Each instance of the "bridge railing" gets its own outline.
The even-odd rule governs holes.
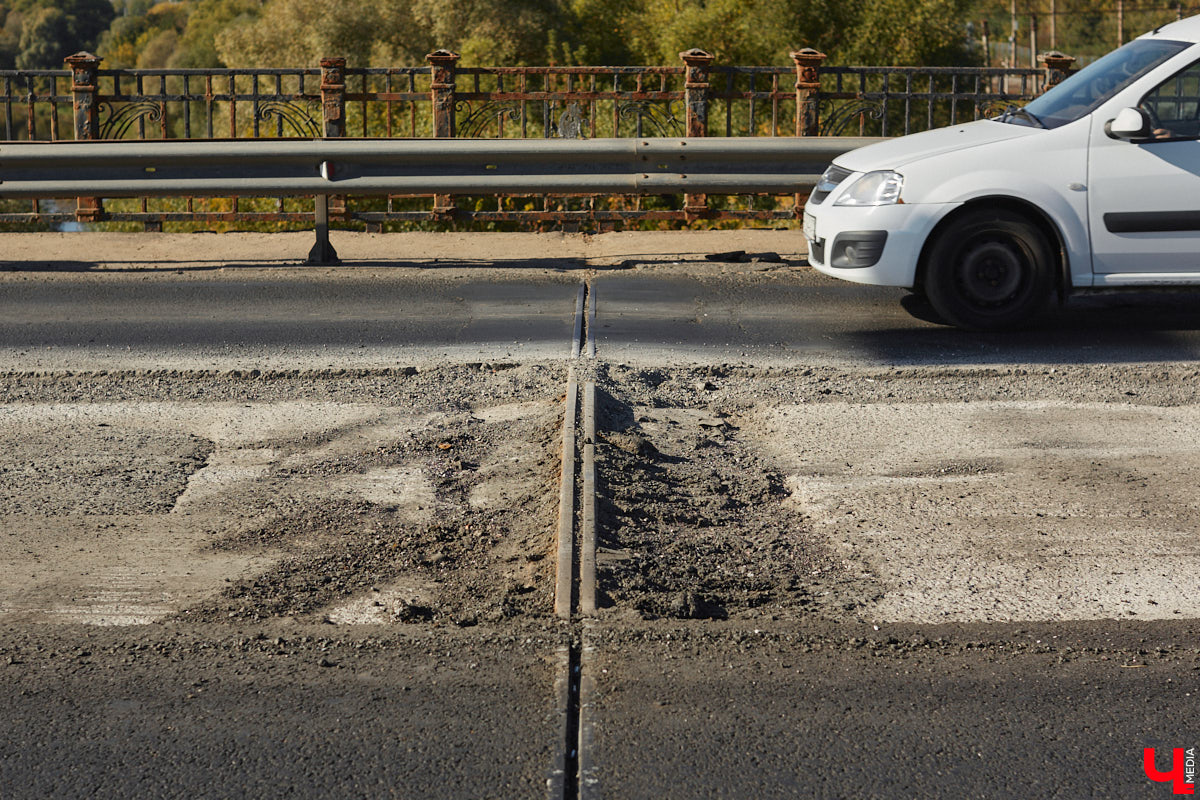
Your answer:
[[[575,139],[299,139],[0,142],[0,198],[90,197],[263,196],[315,197],[316,242],[309,263],[335,263],[338,259],[329,240],[329,196],[416,195],[445,191],[465,195],[517,195],[539,192],[642,196],[663,194],[726,193],[785,194],[816,182],[834,158],[852,149],[882,140],[841,137],[664,137]]]
[[[0,71],[0,122],[9,141],[298,138],[578,138],[748,136],[894,136],[992,115],[1009,104],[1026,102],[1067,75],[1071,59],[1054,53],[1043,57],[1044,69],[858,67],[828,66],[822,53],[809,49],[791,52],[789,66],[730,66],[715,64],[712,54],[696,49],[683,52],[678,66],[460,67],[458,55],[441,49],[427,55],[427,65],[395,68],[358,68],[339,58],[323,58],[317,67],[281,69],[103,69],[102,60],[84,52],[66,59],[67,70]],[[598,195],[585,192],[482,196],[439,194],[330,198],[332,221],[380,230],[386,225],[548,227],[610,229],[636,224],[796,220],[806,192],[785,195]],[[287,225],[312,220],[312,198],[178,197],[174,198],[82,199],[77,203],[44,198],[0,203],[0,224],[56,224],[70,221],[126,223],[160,231],[164,223],[199,225]]]

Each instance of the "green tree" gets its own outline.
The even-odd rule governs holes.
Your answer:
[[[143,16],[155,5],[158,0],[112,0],[113,4],[119,17],[136,17]]]
[[[644,0],[627,33],[635,55],[647,63],[678,64],[678,52],[696,47],[712,52],[719,64],[783,64],[788,62],[788,53],[797,47],[812,46],[830,51],[837,50],[844,28],[853,21],[845,10],[846,4],[830,0]]]
[[[456,51],[462,56],[462,63],[470,65],[500,64],[509,65],[524,65],[544,63],[549,47],[564,19],[564,10],[555,0],[413,0],[413,13],[417,26],[425,30],[431,44]]]
[[[157,30],[152,36],[147,36],[141,46],[137,58],[136,67],[143,69],[161,68],[174,66],[173,58],[178,48],[179,40],[179,33],[170,28]]]
[[[16,16],[7,6],[0,2],[0,69],[15,69],[15,60],[19,50],[19,32],[14,21]]]
[[[187,0],[183,2],[152,2],[148,0],[124,0],[119,6],[121,12],[101,39],[98,54],[105,58],[105,66],[113,68],[154,67],[187,68],[214,68],[226,66],[216,51],[215,40],[218,33],[228,27],[254,21],[262,7],[258,0]]]
[[[0,66],[34,69],[50,69],[61,68],[65,57],[81,50],[94,48],[100,36],[109,26],[117,14],[110,0],[13,0],[0,10],[4,28],[0,35]]]
[[[600,52],[627,60],[604,60],[600,63],[679,64],[678,52],[695,47],[712,52],[720,64],[787,64],[789,51],[805,46],[818,48],[830,56],[831,63],[897,65],[969,63],[965,10],[971,0],[866,0],[860,5],[831,0],[618,0],[614,4],[598,0],[569,0],[559,51],[580,63]]]
[[[978,59],[968,45],[965,21],[970,0],[865,0],[848,34],[836,51],[839,62],[869,65],[970,65]]]
[[[639,63],[629,37],[629,31],[635,28],[643,0],[565,0],[560,12],[561,25],[548,31],[546,61],[551,64],[586,65],[618,65]]]
[[[356,65],[390,65],[398,63],[418,63],[430,46],[427,36],[417,24],[407,3],[381,3],[374,0],[268,0],[257,18],[246,16],[223,28],[215,37],[215,47],[221,61],[231,67],[275,67],[309,65],[326,56],[344,56]]]
[[[190,8],[187,4],[161,2],[145,8],[139,15],[131,12],[141,8],[141,4],[128,6],[130,13],[118,16],[100,40],[98,54],[105,59],[105,66],[111,68],[159,68],[171,65],[179,50],[179,36],[188,24]]]
[[[217,36],[227,28],[243,25],[256,20],[263,7],[260,0],[192,0],[187,3],[188,13],[186,26],[180,36],[177,48],[169,66],[181,68],[213,68],[233,65],[221,58],[216,46]]]
[[[60,68],[64,57],[75,50],[65,43],[68,37],[68,23],[66,14],[56,8],[44,7],[35,9],[23,16],[17,53],[15,61],[17,69],[45,69]]]

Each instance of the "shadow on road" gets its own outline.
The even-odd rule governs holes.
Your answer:
[[[916,322],[933,324],[938,327],[889,328],[848,330],[845,334],[858,347],[887,362],[904,364],[955,363],[1009,363],[1019,361],[1043,363],[1081,363],[1200,360],[1200,292],[1179,290],[1088,294],[1071,297],[1064,307],[1055,308],[1020,330],[997,332],[967,332],[948,327],[923,298],[907,294],[899,302]]]
[[[406,269],[437,270],[441,269],[480,270],[512,269],[519,270],[566,271],[586,268],[586,264],[581,259],[547,258],[491,259],[346,259],[335,265],[306,264],[303,257],[288,259],[241,260],[234,262],[222,260],[180,259],[173,260],[155,259],[152,264],[144,260],[105,260],[0,261],[0,271],[38,273],[185,273],[227,270],[260,270],[309,268],[322,269],[335,266],[339,268]],[[625,269],[642,262],[630,261],[622,264],[608,266],[603,269]]]

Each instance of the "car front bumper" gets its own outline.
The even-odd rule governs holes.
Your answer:
[[[876,285],[910,287],[914,285],[919,259],[926,240],[939,220],[958,204],[900,204],[881,206],[836,206],[826,202],[818,205],[808,204],[805,208],[804,230],[808,243],[808,261],[815,269],[830,276],[854,282]]]

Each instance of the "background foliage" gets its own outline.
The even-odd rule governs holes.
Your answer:
[[[425,53],[440,47],[460,52],[463,65],[679,64],[678,53],[696,46],[711,51],[722,64],[786,64],[789,50],[809,45],[827,52],[834,64],[907,65],[966,65],[983,63],[982,23],[987,20],[992,45],[990,64],[1010,61],[1016,49],[1018,66],[1029,63],[1029,28],[1038,18],[1038,50],[1054,48],[1082,57],[1093,56],[1191,9],[1171,0],[1020,0],[811,0],[0,0],[0,69],[61,68],[63,57],[86,48],[104,57],[106,67],[290,67],[312,65],[322,56],[343,55],[357,66],[421,65]],[[1117,4],[1122,6],[1125,31],[1117,31]]]
[[[64,57],[92,45],[107,29],[117,16],[116,7],[108,0],[0,0],[0,68],[45,69],[61,69]]]

